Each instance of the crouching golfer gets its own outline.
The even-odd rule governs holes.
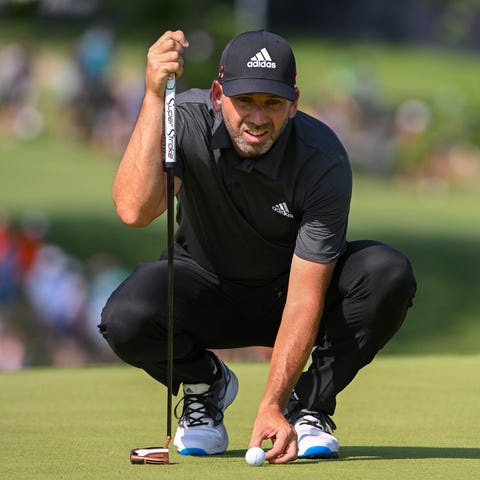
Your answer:
[[[175,287],[174,394],[183,387],[183,410],[173,444],[184,455],[211,455],[226,451],[229,442],[223,421],[225,409],[234,401],[238,388],[237,376],[210,350],[252,346],[273,346],[267,385],[253,427],[250,446],[259,446],[268,438],[273,444],[266,457],[271,463],[285,463],[296,459],[337,457],[340,443],[333,435],[336,397],[372,359],[401,326],[415,292],[415,281],[409,261],[402,253],[378,241],[346,241],[351,189],[351,171],[347,153],[337,137],[325,124],[298,110],[295,58],[287,41],[267,31],[246,32],[233,39],[223,51],[217,77],[209,90],[192,89],[177,96],[177,162],[175,168],[175,191],[178,198],[178,228],[175,239]],[[144,100],[135,127],[115,177],[112,195],[121,221],[136,227],[146,226],[166,211],[166,191],[162,160],[162,124],[167,74],[173,71],[179,78],[184,71],[183,52],[189,45],[182,31],[168,31],[149,49]],[[165,252],[159,261],[142,265],[113,293],[104,309],[100,330],[118,356],[165,384],[167,372],[167,261]],[[311,354],[311,365],[303,370]]]

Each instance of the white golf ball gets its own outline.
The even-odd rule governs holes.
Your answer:
[[[246,453],[245,458],[246,462],[251,466],[261,466],[264,464],[265,460],[265,453],[263,449],[259,447],[253,447],[249,449],[248,449]]]

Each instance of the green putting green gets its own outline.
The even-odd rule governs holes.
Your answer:
[[[237,479],[378,479],[424,480],[477,478],[480,471],[480,438],[478,434],[480,386],[478,379],[480,356],[382,356],[363,370],[346,391],[339,395],[335,421],[338,427],[336,434],[341,443],[340,459],[324,461],[297,461],[288,465],[252,468],[245,463],[244,458],[257,405],[264,389],[268,368],[266,363],[231,363],[240,380],[240,390],[236,402],[226,411],[225,420],[230,437],[230,445],[226,454],[210,457],[181,457],[170,447],[170,465],[130,465],[129,457],[130,448],[162,445],[165,440],[166,390],[140,371],[123,365],[72,369],[39,368],[0,373],[0,427],[2,446],[0,453],[1,477],[7,479],[130,479],[134,478]]]

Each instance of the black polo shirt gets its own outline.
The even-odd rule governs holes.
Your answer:
[[[183,182],[179,193],[177,218],[179,225],[175,239],[198,264],[222,277],[245,282],[269,281],[289,271],[293,252],[303,259],[323,263],[333,262],[345,250],[347,225],[351,193],[351,170],[346,151],[334,133],[325,124],[302,112],[297,113],[266,155],[253,159],[241,158],[235,152],[221,115],[213,110],[209,90],[192,89],[177,96],[176,124],[177,128],[177,155],[176,174]]]

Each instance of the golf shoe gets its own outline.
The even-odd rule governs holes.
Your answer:
[[[297,432],[298,440],[298,458],[322,459],[333,458],[337,458],[339,450],[339,443],[332,433],[336,428],[335,424],[329,416],[320,412],[303,409],[294,391],[289,402],[285,415],[287,419]]]
[[[216,365],[219,372],[218,380],[211,385],[205,384],[183,384],[183,409],[173,443],[181,455],[195,455],[199,456],[223,453],[228,447],[228,435],[223,420],[223,412],[234,400],[238,391],[238,381],[236,376],[219,358],[212,354],[212,358]]]

